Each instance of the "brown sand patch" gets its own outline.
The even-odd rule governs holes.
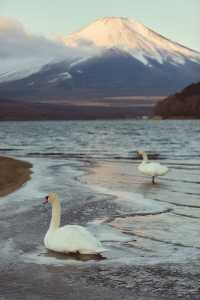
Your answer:
[[[27,181],[30,179],[31,172],[30,168],[33,166],[29,163],[24,161],[17,160],[12,158],[4,157],[0,157],[0,197],[8,194],[15,191],[16,190],[20,187]]]

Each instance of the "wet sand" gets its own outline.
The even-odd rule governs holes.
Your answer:
[[[23,161],[17,160],[12,158],[4,157],[0,157],[0,197],[7,195],[13,192],[19,188],[27,181],[30,179],[31,172],[30,169],[32,165],[30,163]]]

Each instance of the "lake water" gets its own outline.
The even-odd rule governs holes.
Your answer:
[[[159,299],[199,299],[200,238],[200,121],[146,121],[34,122],[0,122],[0,154],[30,161],[33,165],[32,179],[17,191],[0,199],[0,299],[66,299],[66,295],[71,299],[133,299]],[[105,254],[105,259],[99,261],[89,258],[71,257],[48,252],[43,245],[43,239],[49,225],[51,214],[51,207],[42,205],[44,197],[50,190],[59,194],[62,207],[62,224],[80,224],[86,227],[97,236],[108,250]],[[156,184],[152,186],[150,178],[138,173],[137,167],[140,161],[135,150],[143,148],[149,153],[151,158],[169,166],[170,171],[167,175],[158,179]]]
[[[18,234],[13,238],[12,232],[4,233],[1,239],[6,239],[6,244],[0,251],[4,261],[11,261],[14,253],[22,251],[20,260],[33,262],[39,264],[55,264],[72,263],[73,259],[63,260],[56,256],[48,256],[43,246],[43,237],[48,227],[50,216],[50,209],[44,208],[41,204],[42,198],[50,191],[57,192],[62,200],[63,214],[63,223],[77,223],[88,227],[104,244],[109,250],[102,264],[115,262],[140,264],[164,262],[182,262],[199,257],[200,251],[199,231],[200,227],[200,121],[133,121],[105,121],[41,122],[0,122],[0,154],[23,159],[33,163],[33,172],[32,179],[22,188],[16,192],[4,198],[1,202],[1,212],[2,220],[6,223],[9,218],[11,223],[18,228]],[[149,178],[139,174],[137,167],[139,160],[135,151],[142,148],[146,150],[152,158],[168,165],[171,170],[168,175],[158,180],[157,185],[152,186]],[[24,242],[28,236],[33,237],[31,250],[29,244]],[[25,224],[18,225],[20,219],[24,220]]]
[[[192,159],[199,158],[200,120],[188,121],[146,121],[71,121],[66,122],[62,121],[58,122],[0,122],[0,137],[1,139],[0,150],[2,154],[29,157],[50,157],[81,158],[102,159],[129,158],[135,155],[134,151],[139,148],[143,148],[146,150],[156,154],[161,158],[170,159]]]

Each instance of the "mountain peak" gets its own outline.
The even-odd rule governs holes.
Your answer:
[[[106,17],[98,18],[96,21],[112,22],[121,21],[125,21],[130,20],[126,17],[122,17],[112,16],[104,16]]]
[[[121,33],[124,32],[124,33],[128,31],[129,30],[139,33],[139,32],[145,34],[143,33],[148,32],[149,29],[146,27],[141,23],[133,19],[131,19],[124,17],[106,17],[98,19],[97,20],[89,25],[90,26],[97,26],[101,27],[101,26],[105,27],[106,30],[113,34],[114,31],[116,33],[120,31]]]
[[[63,38],[65,45],[72,47],[85,47],[98,49],[101,51],[105,49],[109,49],[114,48],[124,52],[127,52],[145,64],[149,64],[148,59],[152,59],[162,63],[165,61],[170,61],[175,64],[184,64],[186,57],[198,63],[200,60],[200,54],[185,47],[173,42],[148,28],[140,22],[124,17],[103,17],[91,23],[77,32],[71,34],[67,37]]]
[[[95,46],[100,47],[104,47],[108,48],[126,44],[129,43],[129,39],[133,44],[133,39],[136,40],[137,38],[135,35],[139,33],[143,35],[148,32],[148,28],[146,28],[143,24],[138,22],[134,20],[123,17],[103,17],[91,23],[87,26],[83,28],[79,31],[71,34],[64,39],[65,44],[69,46],[75,46],[79,45],[80,40],[91,41]],[[134,47],[131,43],[130,48]]]
[[[112,24],[113,25],[117,25],[117,24],[121,25],[125,25],[129,23],[134,23],[135,25],[139,24],[141,25],[143,24],[133,19],[130,19],[126,17],[120,17],[113,16],[109,17],[106,17],[100,18],[90,24],[104,23],[106,25]]]

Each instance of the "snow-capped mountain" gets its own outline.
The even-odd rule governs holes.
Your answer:
[[[58,97],[64,98],[71,97],[79,98],[84,97],[98,97],[126,95],[167,95],[181,89],[185,86],[193,82],[200,80],[200,53],[187,48],[169,40],[160,35],[136,21],[125,18],[112,17],[108,17],[97,20],[81,30],[61,39],[67,50],[66,54],[66,59],[54,59],[54,63],[51,62],[46,65],[42,65],[39,70],[35,66],[35,70],[30,74],[21,72],[15,73],[15,80],[5,82],[5,77],[0,73],[0,94],[7,97],[44,98],[54,97],[54,99]],[[30,70],[34,70],[33,64]],[[4,82],[1,83],[1,78],[3,78]],[[22,79],[22,74],[25,74]]]
[[[148,59],[153,59],[160,63],[168,61],[177,64],[184,64],[187,58],[194,62],[200,62],[200,53],[198,53],[182,46],[165,38],[146,27],[140,23],[126,18],[110,17],[106,18],[100,19],[92,23],[78,32],[73,33],[67,37],[63,39],[65,45],[73,47],[79,47],[84,45],[89,47],[98,48],[102,50],[114,48],[131,55],[138,60],[145,64],[149,64]]]

